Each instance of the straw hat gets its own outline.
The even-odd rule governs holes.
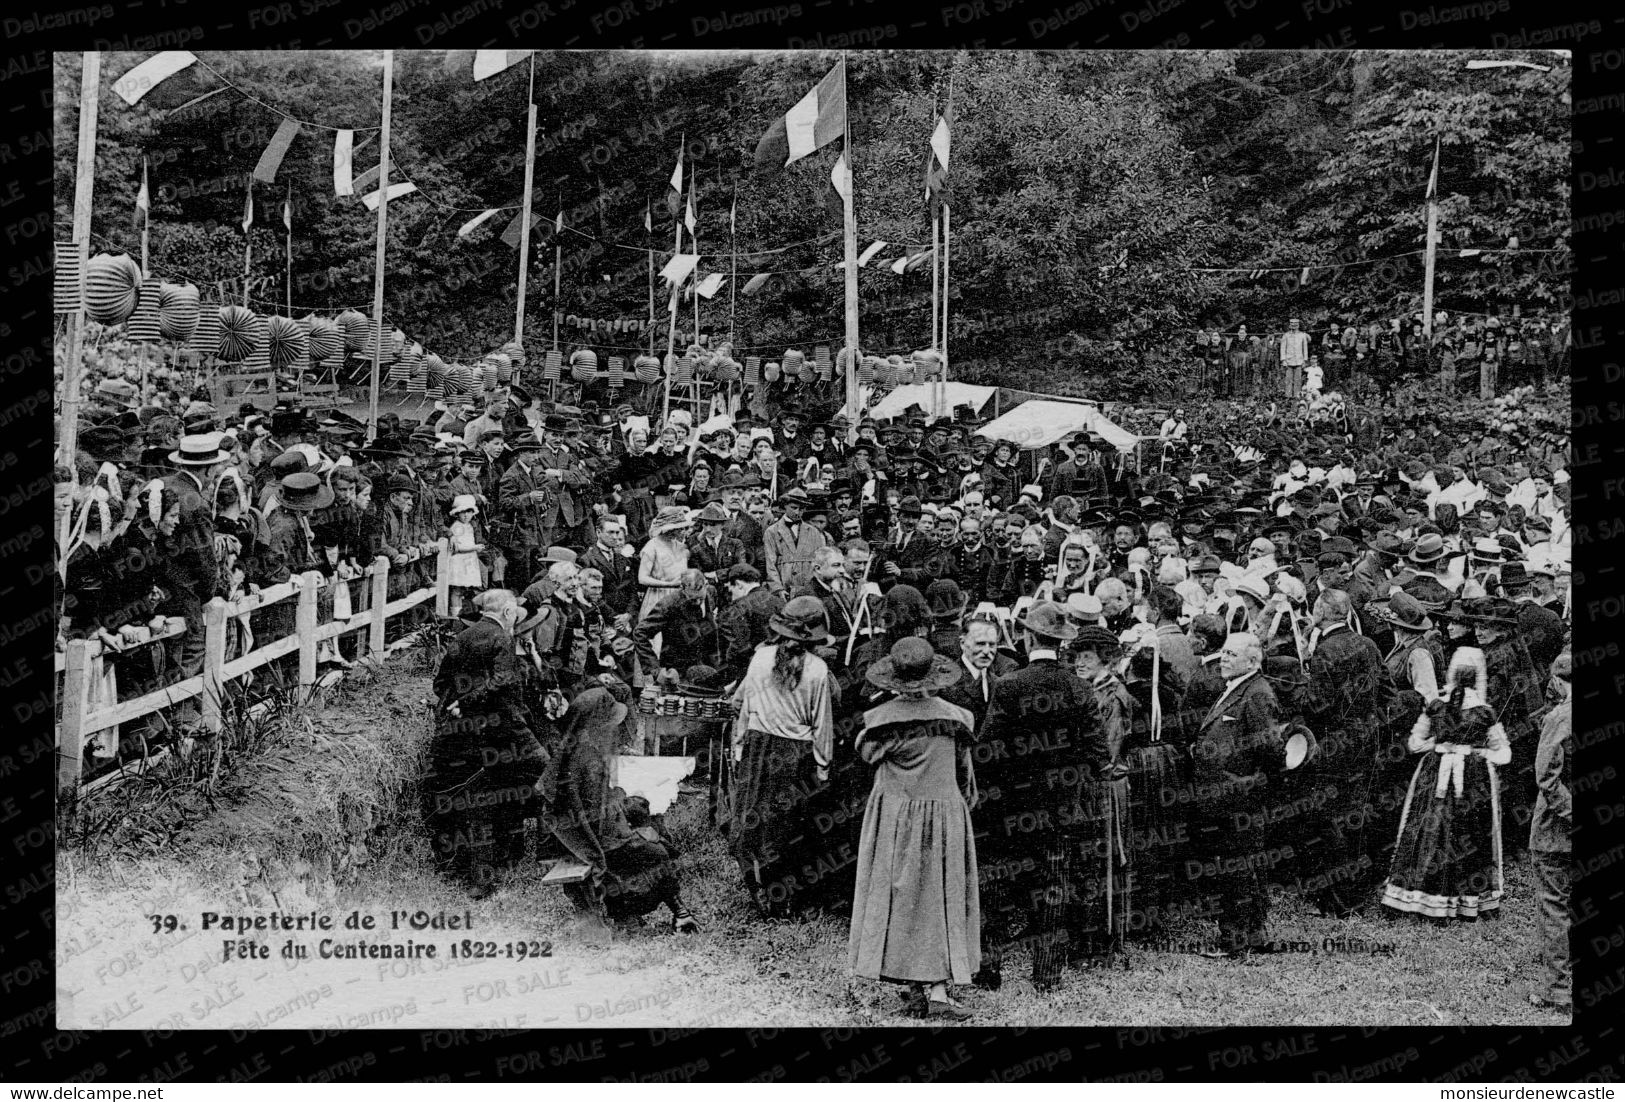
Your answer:
[[[661,509],[650,525],[650,534],[660,534],[688,529],[693,525],[686,510],[676,506],[666,506]]]

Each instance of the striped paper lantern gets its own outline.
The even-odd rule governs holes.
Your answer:
[[[445,374],[445,385],[444,389],[447,396],[459,396],[471,393],[473,386],[474,374],[473,369],[460,363],[454,363],[447,368]]]
[[[427,383],[430,387],[443,388],[446,380],[447,366],[437,354],[430,353],[425,358],[427,370]]]
[[[730,384],[739,380],[742,372],[742,366],[730,356],[720,359],[715,368],[716,378],[721,382]]]
[[[831,359],[831,350],[829,345],[816,345],[814,355],[814,362],[818,379],[828,381],[831,377],[832,372]]]
[[[294,320],[283,316],[272,316],[267,323],[267,339],[270,363],[275,370],[284,371],[291,369],[302,360],[308,362],[309,338],[303,328]]]
[[[515,341],[511,341],[501,347],[501,352],[509,358],[514,368],[523,368],[526,363],[526,353],[521,343]]]
[[[661,376],[661,368],[660,361],[653,355],[645,354],[637,357],[634,361],[634,372],[640,383],[649,384],[656,382]]]
[[[413,375],[421,369],[424,352],[420,343],[412,342],[405,347],[390,368],[387,377],[390,385],[401,386],[409,385]]]
[[[308,314],[296,320],[297,322],[304,331],[309,335],[315,326],[318,319],[315,314]]]
[[[272,370],[272,365],[269,348],[269,319],[251,311],[247,326],[249,350],[243,364],[245,371],[256,372],[264,372]]]
[[[898,384],[901,364],[895,357],[891,358],[872,357],[876,362],[875,370],[878,383],[885,387],[893,387]]]
[[[880,358],[872,355],[859,356],[856,372],[856,378],[859,385],[872,385],[877,380],[877,370]]]
[[[429,362],[437,358],[431,352],[422,356],[411,368],[407,381],[408,392],[417,395],[425,395],[427,390],[429,369]]]
[[[788,349],[784,355],[782,362],[782,370],[786,378],[798,378],[805,361],[805,355],[798,349]]]
[[[242,363],[254,349],[252,342],[256,331],[252,324],[254,313],[246,307],[233,304],[221,307],[217,312],[219,320],[219,332],[214,354],[223,363]]]
[[[309,349],[312,360],[316,362],[328,362],[342,358],[345,342],[344,332],[335,320],[318,317],[314,319],[309,336]]]
[[[760,384],[761,378],[761,360],[759,356],[748,356],[744,360],[744,379],[746,384],[750,386],[756,386]]]
[[[505,351],[499,351],[491,354],[491,358],[497,368],[496,385],[508,386],[514,379],[516,371],[516,361]]]
[[[943,369],[943,356],[937,349],[924,349],[913,352],[912,357],[918,374],[927,379],[933,379],[940,375]]]
[[[695,369],[693,354],[686,353],[678,358],[672,374],[672,382],[674,386],[687,387],[692,383]]]
[[[493,354],[486,354],[482,359],[476,370],[476,376],[483,391],[493,391],[499,384],[499,370]]]
[[[53,287],[53,313],[73,313],[85,308],[85,268],[82,248],[73,242],[56,242],[54,246]]]
[[[554,384],[560,380],[562,373],[563,360],[562,353],[558,350],[550,350],[544,355],[543,380]]]
[[[155,277],[149,277],[142,280],[138,296],[138,302],[128,324],[126,335],[132,341],[155,343],[161,339],[160,316],[161,281]]]
[[[221,327],[218,307],[200,308],[199,318],[188,346],[199,358],[201,362],[213,361],[217,357]]]
[[[361,350],[354,356],[369,362],[373,360],[375,350],[381,330],[381,326],[367,321],[363,319],[366,332]],[[393,341],[387,333],[383,335],[381,354],[378,357],[380,363],[390,363],[394,360]],[[348,347],[348,338],[345,343]]]
[[[590,349],[581,348],[573,352],[570,358],[570,364],[572,377],[581,382],[591,382],[596,376],[598,362],[596,353]]]
[[[388,349],[392,360],[398,358],[408,343],[407,336],[403,330],[396,328],[391,333]]]
[[[162,337],[171,341],[182,342],[189,340],[197,327],[200,315],[200,296],[197,287],[189,283],[179,284],[163,283],[159,290],[159,330]]]
[[[618,389],[624,385],[625,377],[625,361],[624,357],[612,355],[607,358],[607,372],[608,386],[612,389]]]
[[[763,366],[763,379],[768,383],[773,383],[778,381],[781,376],[781,368],[779,362],[769,361]]]
[[[339,314],[335,320],[343,336],[345,354],[360,354],[366,346],[369,335],[369,326],[367,317],[356,310],[345,310]]]
[[[85,308],[90,319],[103,324],[119,324],[131,317],[138,303],[141,274],[138,264],[128,255],[101,253],[91,258],[86,266],[85,289]]]

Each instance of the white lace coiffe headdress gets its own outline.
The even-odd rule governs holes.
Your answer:
[[[1460,683],[1465,681],[1467,685],[1463,700],[1463,708],[1484,705],[1487,697],[1487,662],[1484,650],[1474,647],[1462,647],[1457,650],[1451,660],[1446,679],[1446,696]]]

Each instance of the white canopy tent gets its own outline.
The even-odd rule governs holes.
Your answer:
[[[871,408],[868,414],[879,421],[899,416],[911,405],[918,405],[929,416],[946,416],[957,406],[969,404],[979,412],[997,393],[997,387],[980,386],[950,381],[942,384],[911,384],[897,387]],[[940,396],[941,407],[934,407]]]
[[[1078,432],[1094,432],[1122,452],[1133,452],[1140,438],[1112,422],[1093,404],[1028,399],[977,431],[979,435],[992,439],[1012,442],[1025,451],[1054,444]]]

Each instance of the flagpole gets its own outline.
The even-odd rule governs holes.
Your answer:
[[[948,373],[949,297],[949,268],[950,250],[951,204],[945,201],[941,206],[942,230],[942,282],[940,351],[942,358],[942,369],[939,376],[941,393],[945,402]],[[954,72],[951,67],[948,93],[947,118],[949,128],[953,126]]]
[[[1425,341],[1431,345],[1434,313],[1433,309],[1437,234],[1437,178],[1439,162],[1439,139],[1436,138],[1435,154],[1427,201],[1427,232],[1423,297],[1423,332]]]
[[[375,440],[377,433],[381,354],[383,340],[382,319],[384,291],[391,114],[393,63],[393,50],[385,49],[383,53],[383,92],[380,140],[381,144],[373,311],[374,341],[369,391],[368,440]]]
[[[527,287],[529,238],[533,216],[532,201],[537,111],[534,95],[535,55],[533,50],[530,55],[530,75],[525,170],[519,254],[519,267],[514,341],[522,345]]]
[[[287,249],[286,284],[286,306],[289,318],[293,315],[292,298],[292,243],[293,239],[291,225],[291,179],[288,185],[288,191],[284,209]]]
[[[694,326],[692,344],[698,344],[700,332],[700,296],[698,292],[699,279],[698,262],[699,257],[697,233],[697,204],[695,203],[697,171],[690,174],[689,208],[694,214],[695,224],[690,230],[692,251],[695,258],[693,277],[694,284],[692,292],[693,304],[693,322]],[[696,372],[691,383],[691,396],[697,393],[697,382],[698,376]]]
[[[647,250],[648,266],[648,354],[653,355],[655,338],[653,330],[655,319],[655,308],[654,251],[651,247]],[[646,202],[646,232],[652,239],[652,199]]]
[[[858,418],[858,394],[856,376],[856,362],[859,346],[858,294],[855,200],[855,174],[849,122],[851,112],[850,101],[847,97],[847,59],[844,50],[841,61],[843,98],[846,107],[843,120],[844,154],[846,166],[846,186],[843,191],[845,280],[845,339],[849,352],[845,363],[846,413],[849,424],[856,425]]]
[[[673,287],[669,311],[668,354],[664,366],[664,391],[662,417],[662,426],[669,416],[671,395],[671,378],[675,345],[678,284]],[[683,220],[680,212],[674,216],[674,259],[681,251],[681,239]],[[679,166],[686,147],[686,131],[680,139]]]
[[[555,220],[555,269],[553,343],[555,352],[560,350],[559,329],[562,311],[561,297],[562,273],[562,236],[558,231],[558,218]],[[560,219],[562,216],[562,193],[557,193],[556,198]]]
[[[243,307],[249,307],[249,283],[250,277],[252,194],[253,178],[249,176],[246,184],[248,191],[245,219],[248,224],[244,226],[245,242],[245,252],[243,286]]]
[[[737,235],[736,224],[737,202],[737,181],[734,188],[730,210],[730,254],[731,258],[730,279],[730,311],[729,340],[730,346],[735,338],[737,291]]]

